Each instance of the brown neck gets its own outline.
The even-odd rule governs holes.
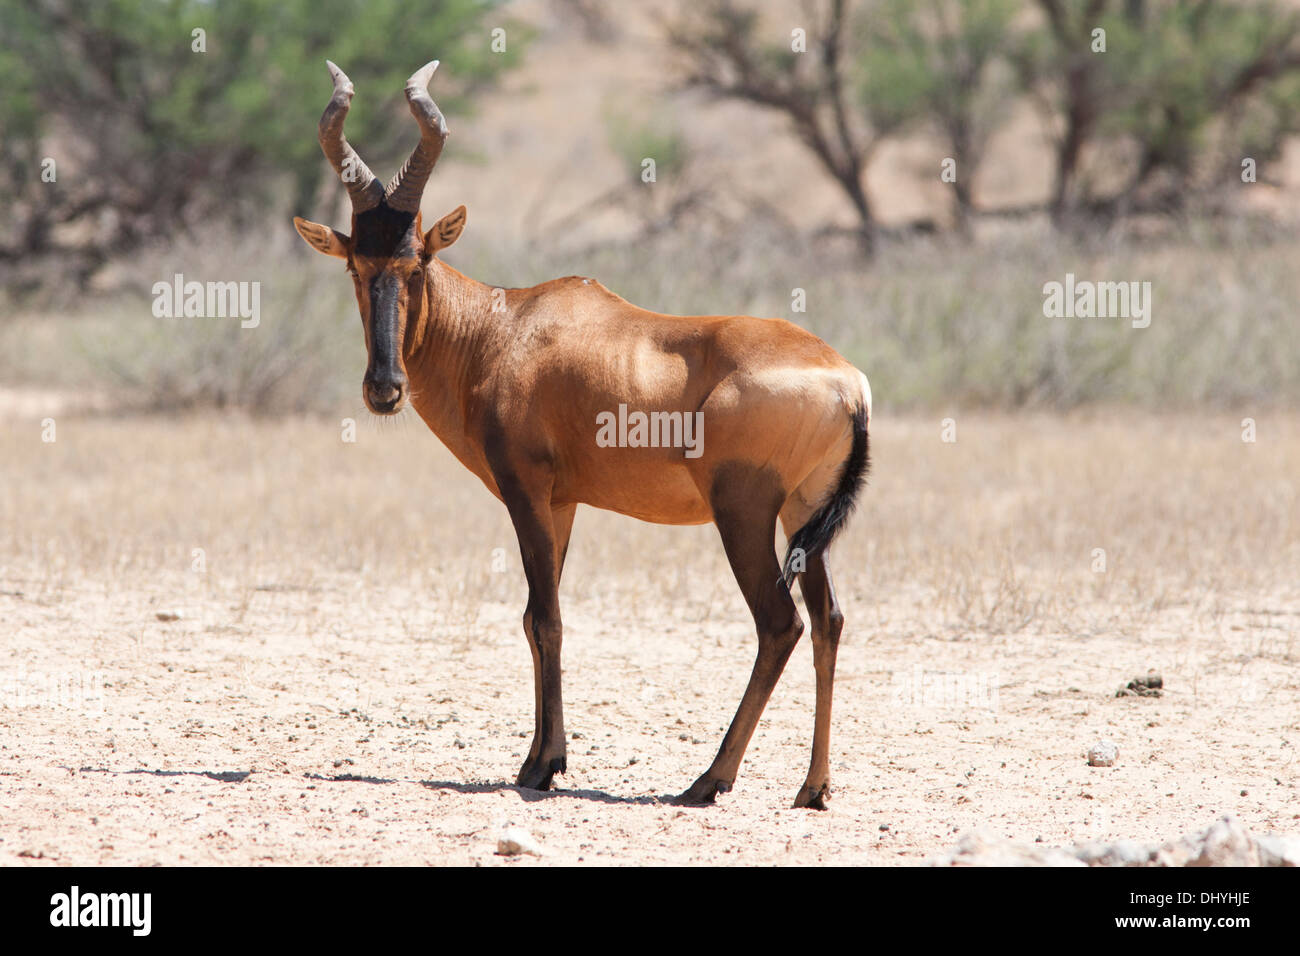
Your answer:
[[[468,417],[470,390],[479,382],[497,350],[503,325],[492,311],[492,288],[468,277],[434,258],[427,267],[419,316],[408,316],[408,340],[413,343],[405,362],[412,389],[411,402],[420,416],[456,457],[472,471],[481,475],[486,466],[480,442],[470,433]]]

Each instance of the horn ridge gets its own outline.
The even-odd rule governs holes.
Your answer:
[[[390,208],[417,214],[424,188],[430,175],[440,156],[448,134],[448,130],[445,119],[428,92],[427,87],[440,62],[434,59],[412,74],[405,86],[405,93],[409,108],[420,129],[421,139],[400,171],[395,175],[385,191],[384,200]]]
[[[353,84],[344,72],[332,61],[326,60],[334,87],[332,95],[321,117],[318,127],[318,137],[322,150],[348,191],[355,214],[364,212],[379,204],[384,196],[383,188],[369,168],[347,141],[343,131],[344,124],[354,92]]]

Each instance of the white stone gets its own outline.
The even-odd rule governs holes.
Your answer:
[[[1111,740],[1101,740],[1091,746],[1088,752],[1088,762],[1090,766],[1101,767],[1109,767],[1114,765],[1118,758],[1118,746]]]
[[[504,856],[515,856],[525,854],[540,857],[542,853],[540,846],[528,832],[518,827],[508,827],[501,834],[497,843],[497,854]]]

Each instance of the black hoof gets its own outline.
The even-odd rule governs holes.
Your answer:
[[[817,786],[805,786],[798,793],[793,804],[793,808],[806,808],[820,810],[826,810],[831,791],[828,783]]]
[[[516,781],[516,786],[543,791],[551,789],[554,775],[558,773],[563,774],[567,768],[566,756],[562,755],[551,759],[548,763],[536,762],[526,762],[519,772]]]
[[[677,798],[677,804],[687,806],[701,806],[714,804],[719,793],[729,792],[732,788],[732,784],[727,781],[701,777],[684,793]]]

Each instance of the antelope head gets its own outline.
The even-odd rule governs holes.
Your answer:
[[[354,91],[352,82],[334,63],[326,61],[335,87],[319,123],[319,141],[323,151],[347,189],[352,207],[350,234],[296,217],[293,225],[305,241],[318,251],[344,260],[352,277],[364,330],[368,359],[362,386],[363,399],[373,414],[392,415],[401,409],[410,395],[405,358],[422,337],[429,266],[437,251],[454,243],[465,225],[466,211],[463,205],[437,222],[428,232],[422,232],[420,203],[424,187],[443,149],[448,132],[445,120],[426,89],[439,62],[434,60],[415,72],[406,83],[405,95],[420,130],[420,143],[386,188],[381,184],[345,139],[343,127]]]

